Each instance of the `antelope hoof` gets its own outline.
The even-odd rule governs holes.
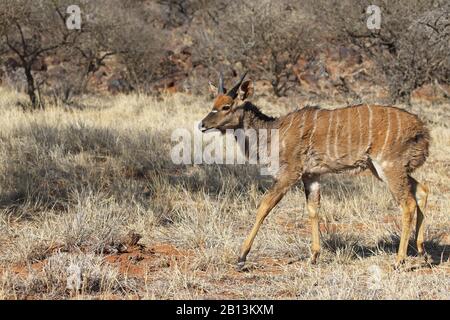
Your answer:
[[[237,271],[243,271],[245,266],[245,259],[239,258],[236,266]]]
[[[431,256],[427,253],[424,251],[420,252],[419,251],[418,256],[419,258],[423,259],[423,260],[425,264],[429,264],[431,261]]]
[[[394,270],[400,270],[401,268],[405,263],[405,259],[403,258],[401,259],[397,259],[396,263],[394,265]]]
[[[310,264],[312,265],[316,265],[318,262],[318,258],[320,254],[319,252],[314,252],[311,257],[310,260]]]

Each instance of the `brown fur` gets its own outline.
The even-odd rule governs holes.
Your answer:
[[[218,110],[220,110],[222,107],[223,106],[227,104],[233,104],[234,100],[230,97],[226,95],[219,95],[215,100],[214,104],[213,109]]]
[[[281,164],[287,163],[290,157],[294,156],[303,162],[303,172],[309,174],[337,173],[348,170],[369,168],[371,160],[380,161],[393,161],[399,168],[404,168],[406,173],[410,173],[425,162],[428,152],[430,136],[428,130],[416,116],[398,108],[374,105],[358,105],[335,110],[328,110],[308,107],[279,118],[270,127],[280,129],[280,152]],[[369,124],[369,107],[372,111],[372,125]],[[358,111],[362,119],[359,123]],[[313,117],[317,117],[315,122]]]
[[[274,185],[263,198],[258,209],[256,223],[243,245],[238,265],[242,267],[258,230],[266,216],[295,182],[302,178],[304,184],[307,203],[307,209],[311,220],[312,232],[312,262],[316,262],[320,251],[318,210],[320,206],[320,190],[319,177],[325,173],[358,172],[368,169],[378,178],[386,182],[394,197],[402,208],[403,224],[401,240],[396,264],[402,263],[405,257],[413,215],[417,208],[417,223],[416,234],[418,253],[423,254],[423,221],[428,189],[411,177],[410,173],[423,164],[428,156],[430,139],[429,131],[417,116],[406,111],[392,106],[368,105],[357,105],[334,110],[321,109],[317,107],[306,107],[276,119],[265,115],[255,106],[248,101],[241,104],[225,95],[220,95],[215,99],[213,111],[202,121],[203,129],[216,128],[220,130],[232,128],[279,129],[280,165]],[[243,97],[250,96],[245,91]]]

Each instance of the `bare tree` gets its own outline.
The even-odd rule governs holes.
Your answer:
[[[114,45],[109,35],[114,32],[115,29],[121,27],[116,24],[115,16],[111,7],[118,9],[119,1],[112,0],[112,1],[99,0],[94,3],[90,2],[86,3],[83,7],[84,17],[82,28],[82,33],[77,42],[72,46],[66,48],[65,56],[78,57],[77,63],[80,67],[79,74],[80,79],[78,81],[79,85],[78,89],[80,93],[85,91],[89,78],[103,66],[105,66],[105,60],[118,53],[114,48]],[[120,14],[120,11],[116,13]]]
[[[208,63],[210,67],[217,67],[224,64],[231,64],[239,62],[256,72],[260,73],[261,78],[270,81],[275,94],[282,97],[298,82],[293,73],[293,67],[297,62],[300,55],[308,53],[314,41],[313,35],[314,29],[309,26],[307,16],[303,15],[298,3],[291,1],[272,1],[264,0],[243,2],[239,1],[214,1],[214,6],[205,7],[204,24],[196,33],[196,54]]]
[[[129,79],[133,87],[141,91],[147,92],[150,91],[153,83],[170,75],[173,70],[173,65],[169,58],[170,52],[167,48],[167,38],[171,34],[167,31],[162,30],[155,25],[157,25],[160,12],[151,8],[142,9],[142,7],[135,4],[130,0],[130,4],[121,13],[116,22],[121,27],[116,29],[108,35],[113,44],[112,50],[119,53],[121,61],[126,67]]]
[[[162,24],[163,29],[182,26],[187,25],[192,21],[194,17],[196,12],[202,9],[206,3],[205,0],[155,0],[161,6],[160,15],[160,20],[162,21],[163,25]]]
[[[381,75],[385,78],[393,101],[404,101],[409,103],[411,94],[416,88],[433,81],[449,83],[450,63],[448,52],[450,52],[450,5],[448,1],[438,0],[414,0],[406,2],[382,0],[377,1],[367,0],[357,2],[349,0],[332,1],[318,0],[306,0],[305,6],[315,18],[315,25],[339,43],[355,45],[370,58],[375,62]],[[369,5],[378,5],[381,10],[381,28],[370,30],[367,26],[368,15],[365,11]]]
[[[65,23],[65,11],[67,7],[64,1],[41,0],[32,2],[24,0],[7,0],[2,3],[0,11],[0,40],[3,47],[5,47],[18,58],[20,66],[24,69],[27,83],[27,92],[33,109],[40,107],[41,105],[36,93],[36,82],[32,70],[33,66],[40,57],[55,51],[62,47],[75,42],[79,34],[79,32],[68,30]]]

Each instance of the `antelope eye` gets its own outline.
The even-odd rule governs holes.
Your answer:
[[[232,107],[229,105],[225,105],[222,107],[222,111],[226,111],[230,109]]]

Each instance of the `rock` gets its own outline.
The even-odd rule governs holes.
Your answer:
[[[125,237],[123,242],[125,245],[132,246],[136,246],[141,238],[143,236],[137,233],[133,230],[132,230],[128,232],[128,233]]]

